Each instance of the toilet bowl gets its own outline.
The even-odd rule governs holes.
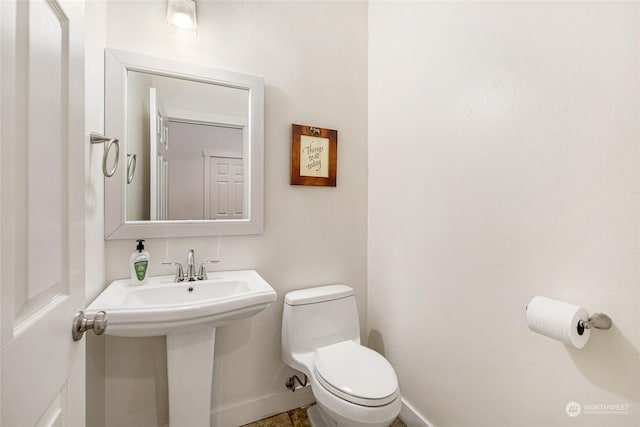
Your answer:
[[[340,285],[331,285],[289,292],[285,297],[282,334],[282,357],[286,364],[304,373],[309,379],[313,394],[318,404],[307,411],[313,427],[388,427],[400,412],[401,404],[397,377],[391,364],[380,354],[360,344],[359,323],[355,298],[351,287]]]

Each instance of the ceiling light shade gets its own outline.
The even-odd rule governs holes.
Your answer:
[[[193,37],[197,37],[197,31],[196,8],[195,0],[168,0],[167,15],[167,22],[172,32]]]

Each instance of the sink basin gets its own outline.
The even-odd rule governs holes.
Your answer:
[[[127,280],[118,280],[109,285],[86,309],[87,315],[102,310],[108,313],[108,326],[105,333],[109,335],[136,337],[167,335],[171,333],[218,327],[232,321],[252,316],[258,313],[275,301],[277,292],[256,272],[252,270],[212,272],[207,280],[187,282],[174,282],[174,276],[151,277],[146,285],[129,285]]]

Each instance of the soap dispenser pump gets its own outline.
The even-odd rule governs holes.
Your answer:
[[[130,284],[135,285],[142,285],[148,283],[148,278],[147,276],[149,260],[150,259],[149,252],[144,249],[144,240],[139,239],[136,249],[131,255],[130,260],[130,267],[131,275]]]

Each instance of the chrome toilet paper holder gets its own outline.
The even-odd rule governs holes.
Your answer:
[[[585,329],[589,329],[593,328],[607,330],[612,327],[612,322],[611,318],[607,315],[603,313],[594,313],[586,322],[582,320],[578,320],[577,330],[579,335],[583,334]]]
[[[587,321],[579,320],[577,326],[577,331],[579,335],[583,335],[585,329],[589,329],[594,328],[598,329],[607,330],[611,328],[613,324],[612,319],[607,315],[603,313],[595,313],[591,315]],[[528,308],[528,304],[525,308],[525,312]]]

